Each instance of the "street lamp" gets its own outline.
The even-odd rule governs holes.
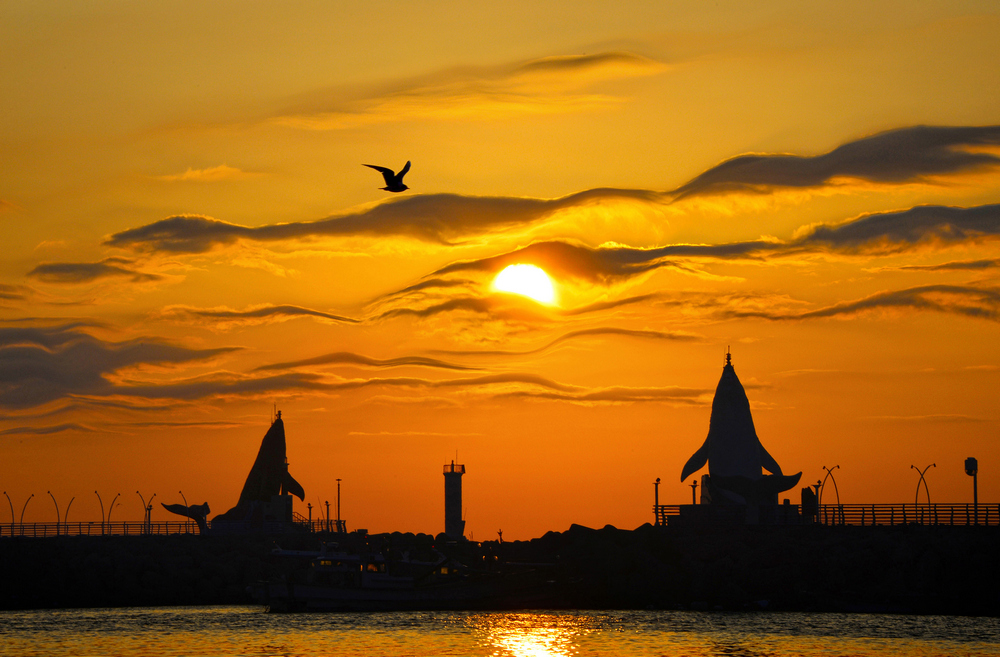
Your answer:
[[[830,478],[833,482],[835,488],[835,492],[837,496],[837,504],[840,505],[839,492],[835,479],[833,476],[833,470],[840,469],[839,464],[830,469],[823,465],[823,468],[827,473],[823,480],[818,493],[818,503],[821,505],[822,493],[825,488],[826,479]]]
[[[182,491],[178,491],[181,496],[185,506],[188,506],[188,504],[184,495]]]
[[[55,506],[57,513],[57,517],[56,534],[58,537],[59,533],[60,519],[60,515],[58,505],[54,497],[50,491],[46,491],[52,499]]]
[[[20,519],[21,532],[23,536],[23,518],[28,502],[32,499],[34,495],[30,494],[22,508]]]
[[[10,508],[11,514],[11,536],[13,536],[14,522],[14,513],[12,503],[8,494],[4,490],[3,492],[4,496],[7,497]]]
[[[918,481],[915,494],[915,507],[918,503],[919,492],[921,483],[923,484],[927,498],[927,505],[930,506],[930,502],[929,491],[925,476],[926,471],[931,467],[936,467],[936,464],[931,463],[922,470],[911,464],[911,468],[918,471],[920,478]]]
[[[142,501],[144,509],[144,533],[150,533],[150,524],[152,505],[152,501],[157,496],[155,492],[149,500],[148,504],[139,491],[135,491]]]
[[[965,460],[965,466],[966,474],[973,477],[974,507],[974,521],[977,526],[978,524],[978,463],[976,458],[970,457]]]
[[[70,498],[71,499],[67,506],[65,514],[63,516],[63,521],[66,531],[67,536],[69,532],[68,525],[68,517],[69,511],[74,500],[75,500],[75,496]]]
[[[109,507],[107,514],[107,523],[109,532],[113,533],[113,530],[111,526],[110,519],[110,515],[115,505],[116,500],[120,497],[120,493],[117,493],[115,497],[112,501]]]

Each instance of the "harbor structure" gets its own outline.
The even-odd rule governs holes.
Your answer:
[[[445,490],[445,534],[450,538],[458,540],[464,537],[465,522],[462,511],[462,477],[465,473],[465,465],[452,462],[444,466]]]

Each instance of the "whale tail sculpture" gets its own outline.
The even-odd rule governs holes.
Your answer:
[[[200,505],[192,505],[188,506],[180,504],[162,504],[163,508],[172,513],[193,519],[199,528],[201,534],[207,533],[207,515],[211,512],[207,502]]]
[[[271,502],[274,496],[286,493],[292,494],[304,501],[304,489],[288,472],[284,427],[279,410],[277,415],[263,439],[256,459],[247,478],[236,506],[226,512],[215,517],[212,522],[237,522],[249,520],[260,509]]]
[[[708,435],[701,447],[689,458],[682,470],[681,482],[708,463],[713,503],[766,504],[776,503],[778,494],[795,486],[801,477],[801,472],[795,475],[784,475],[775,459],[767,452],[756,434],[748,399],[731,363],[731,354],[727,353],[725,365],[713,401]],[[771,475],[763,475],[762,469],[767,470]]]

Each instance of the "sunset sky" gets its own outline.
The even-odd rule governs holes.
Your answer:
[[[50,490],[71,521],[100,520],[99,500],[122,494],[112,520],[141,519],[143,497],[157,494],[153,520],[174,519],[158,503],[209,502],[213,516],[234,506],[275,407],[284,413],[290,470],[314,506],[335,499],[338,477],[349,530],[443,532],[443,464],[463,462],[467,537],[525,539],[578,524],[632,528],[652,520],[653,481],[661,476],[661,503],[690,502],[680,468],[707,435],[712,396],[730,347],[763,444],[785,471],[815,483],[832,466],[843,503],[912,503],[923,466],[933,502],[972,502],[964,458],[980,459],[979,500],[1000,499],[1000,5],[983,2],[508,2],[44,2],[12,0],[0,7],[0,411],[0,486],[27,520],[55,521]],[[554,298],[548,303],[495,289],[494,276],[511,264],[534,264],[550,276]],[[399,170],[409,160],[408,191],[391,195],[369,163]]]

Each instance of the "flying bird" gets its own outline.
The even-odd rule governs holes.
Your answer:
[[[374,165],[366,164],[362,165],[376,170],[382,173],[386,186],[380,189],[391,192],[401,192],[407,190],[408,186],[402,183],[403,176],[409,171],[411,164],[408,160],[401,171],[397,174],[392,170],[388,168]]]

